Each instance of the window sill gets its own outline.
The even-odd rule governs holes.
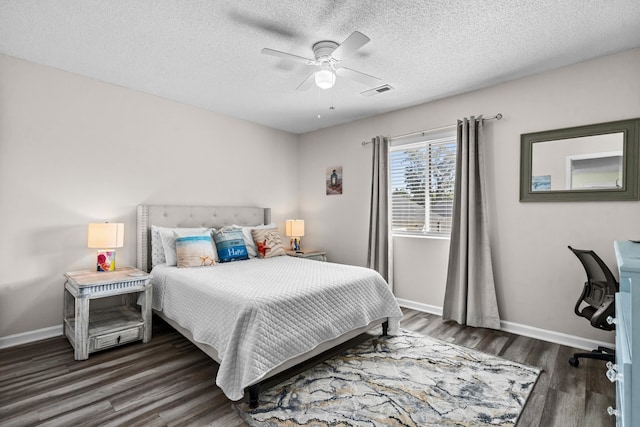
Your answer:
[[[392,239],[393,238],[409,238],[424,239],[445,240],[450,240],[450,236],[427,235],[403,234],[391,234]]]

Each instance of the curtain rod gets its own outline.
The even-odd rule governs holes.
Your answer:
[[[418,135],[423,135],[426,133],[447,129],[457,125],[458,124],[451,124],[453,125],[444,126],[436,128],[420,131],[404,134],[392,137],[390,138],[398,138],[411,136]],[[504,116],[500,113],[499,113],[492,117],[484,118],[481,120],[501,120]],[[361,146],[365,146],[371,143],[371,141],[363,141]]]

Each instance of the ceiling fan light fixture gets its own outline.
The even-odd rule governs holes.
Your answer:
[[[335,74],[332,70],[326,69],[315,72],[315,82],[318,87],[322,89],[328,89],[334,86],[336,78]]]
[[[344,59],[352,55],[359,49],[370,41],[367,36],[355,30],[342,44],[329,40],[321,40],[312,45],[313,58],[304,57],[268,48],[264,48],[260,51],[264,54],[300,63],[309,66],[315,66],[321,69],[311,74],[300,84],[296,87],[296,91],[308,90],[315,83],[319,88],[324,89],[332,88],[335,84],[337,77],[350,79],[370,87],[378,86],[382,81],[381,79],[352,69],[342,67],[336,68],[334,67]]]

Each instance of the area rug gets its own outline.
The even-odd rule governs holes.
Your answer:
[[[372,338],[338,356],[333,357],[282,383],[261,392],[259,407],[251,410],[246,402],[235,407],[245,421],[253,426],[436,426],[514,426],[540,373],[539,369],[403,330],[401,335]]]

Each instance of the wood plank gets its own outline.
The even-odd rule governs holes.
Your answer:
[[[615,427],[615,417],[608,415],[607,411],[602,411],[602,408],[605,408],[610,405],[615,406],[612,402],[612,397],[605,394],[597,393],[587,390],[585,401],[585,413],[584,418],[588,423],[584,425],[607,427]]]
[[[184,425],[247,426],[234,410],[232,404],[214,383],[218,365],[160,319],[154,316],[152,340],[145,344],[139,341],[93,354],[87,361],[73,360],[73,350],[65,338],[60,337],[0,350],[0,415],[2,425],[71,425],[80,422],[84,425],[170,426]],[[606,406],[615,406],[615,386],[604,378],[604,361],[581,361],[579,368],[569,367],[568,360],[574,349],[501,331],[461,326],[453,322],[445,322],[438,316],[403,308],[402,328],[520,362],[543,368],[544,372],[534,389],[520,417],[517,427],[578,426],[614,426],[614,419],[606,414]],[[337,353],[368,338],[364,334],[332,352]],[[280,381],[293,372],[288,372],[273,380]]]
[[[517,427],[542,427],[541,419],[547,396],[546,389],[545,389],[543,394],[537,385],[534,389],[525,405],[517,423]]]
[[[556,363],[554,368],[559,374],[552,377],[550,382],[550,386],[557,390],[576,395],[584,398],[586,393],[586,387],[588,374],[590,370],[586,369],[582,361],[579,367],[573,367],[568,362],[569,359],[577,349],[564,346],[558,352]],[[603,369],[599,374],[606,380]],[[602,361],[599,366],[604,369],[605,365]],[[591,370],[597,370],[595,366]]]
[[[474,348],[479,351],[494,355],[498,355],[505,347],[509,339],[509,334],[501,331],[487,330],[481,339],[478,343]]]
[[[557,427],[583,427],[591,425],[595,427],[596,425],[587,423],[585,418],[585,398],[580,396],[553,389],[549,389],[541,419],[540,426]]]

